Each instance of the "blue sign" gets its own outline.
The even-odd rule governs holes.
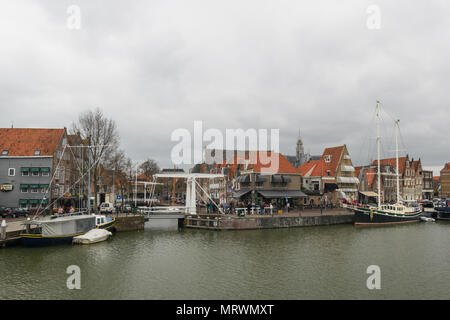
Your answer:
[[[121,196],[119,195],[117,195],[116,198],[117,200],[121,200]]]

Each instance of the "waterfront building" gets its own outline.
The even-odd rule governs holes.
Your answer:
[[[5,206],[26,208],[32,211],[48,206],[51,208],[64,205],[74,191],[72,185],[74,178],[71,171],[72,163],[72,155],[65,147],[68,142],[66,128],[60,129],[33,129],[11,128],[0,128],[0,181],[1,185],[0,204]]]
[[[101,205],[103,203],[110,203],[114,204],[119,193],[120,189],[120,183],[119,179],[122,172],[117,172],[116,170],[110,169],[105,168],[101,163],[98,167],[98,180],[95,186],[92,183],[91,190],[95,190],[96,201],[97,205]]]
[[[304,190],[311,196],[313,195],[322,200],[325,195],[327,199],[331,200],[333,204],[338,204],[341,197],[345,197],[350,200],[356,200],[358,191],[359,180],[356,176],[352,161],[346,145],[336,147],[326,148],[319,160],[310,160],[298,168],[298,172],[302,175],[303,181],[302,185]]]
[[[421,160],[409,159],[408,155],[398,159],[399,167],[400,195],[403,200],[420,200],[424,198],[425,193],[428,197],[433,193],[431,180],[432,172],[427,172],[427,186],[424,190],[424,172],[422,168]],[[381,202],[396,202],[397,185],[396,180],[396,158],[380,159],[381,177]],[[376,178],[378,174],[378,161],[374,160],[370,165],[356,167],[356,173],[361,182],[359,189],[360,194],[359,197],[360,201],[367,202],[367,192],[371,192],[371,196],[374,197],[373,193],[378,193],[378,182]]]
[[[433,171],[428,171],[424,170],[423,173],[423,188],[422,192],[423,194],[422,198],[425,199],[429,200],[433,199],[434,195],[433,178]]]
[[[419,160],[409,159],[408,155],[405,156],[398,159],[399,164],[400,188],[400,194],[403,200],[421,200],[423,195],[423,172],[420,158]],[[395,170],[396,166],[396,158],[391,158],[387,159],[380,159],[380,165],[391,165]],[[374,159],[372,165],[376,166],[378,165],[378,161]]]
[[[441,191],[440,193],[441,197],[448,198],[450,198],[450,163],[446,163],[444,166],[444,167],[440,172],[440,179]]]
[[[303,203],[308,196],[301,191],[301,176],[296,169],[282,154],[273,152],[262,152],[265,154],[278,164],[277,165],[267,164],[262,158],[262,153],[258,151],[247,151],[223,150],[224,154],[228,153],[226,160],[221,163],[215,164],[210,173],[220,173],[225,175],[226,179],[221,183],[219,182],[217,186],[226,202],[233,200],[238,202],[259,204],[263,202],[268,204],[271,203],[276,207],[285,207],[288,201],[292,208]],[[202,166],[206,169],[209,166]],[[230,153],[234,155],[232,158]]]
[[[434,197],[435,197],[439,196],[441,191],[440,176],[434,176],[433,179],[433,183]]]
[[[359,188],[359,203],[377,203],[378,191],[378,178],[377,180],[378,169],[378,165],[369,165],[371,166],[355,167],[356,175],[360,181]],[[380,186],[381,202],[396,202],[396,172],[394,167],[390,164],[386,164],[384,165],[380,165],[381,173]]]

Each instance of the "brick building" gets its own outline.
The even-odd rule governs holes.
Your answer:
[[[73,189],[74,176],[71,171],[73,159],[71,153],[65,147],[68,142],[66,128],[60,129],[33,129],[11,128],[0,128],[0,182],[3,186],[0,195],[0,204],[11,207],[20,207],[35,210],[39,208],[53,208],[70,202]]]
[[[444,166],[444,167],[440,172],[440,179],[441,191],[440,193],[441,197],[450,198],[450,163],[446,163]]]
[[[358,191],[359,180],[356,176],[355,169],[352,163],[351,158],[346,145],[336,147],[326,148],[319,160],[310,160],[298,168],[298,172],[302,175],[302,186],[306,193],[310,195],[321,196],[325,196],[336,204],[339,202],[339,198],[345,197],[351,200],[356,200]]]

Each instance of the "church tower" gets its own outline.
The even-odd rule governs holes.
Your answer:
[[[298,167],[302,165],[306,162],[307,162],[307,158],[305,153],[303,143],[300,134],[300,130],[299,133],[296,148],[296,157],[297,167]]]

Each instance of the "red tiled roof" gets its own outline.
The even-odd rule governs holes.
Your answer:
[[[443,170],[442,168],[441,172],[444,171],[450,170],[450,162],[445,164]]]
[[[399,159],[399,174],[402,175],[405,173],[406,163],[406,157],[402,157],[400,158]],[[381,159],[380,162],[381,165],[392,165],[396,170],[396,158],[390,158],[388,159]],[[378,160],[374,160],[372,164],[374,165],[378,165]]]
[[[413,166],[415,171],[417,172],[419,169],[420,160],[415,160],[417,161],[413,161],[412,166]]]
[[[326,148],[324,151],[320,160],[312,161],[306,163],[297,169],[302,175],[306,175],[306,173],[310,172],[311,168],[313,167],[312,173],[309,175],[314,177],[323,176],[328,176],[327,171],[329,171],[329,176],[334,177],[336,173],[342,154],[344,150],[344,146],[337,146],[339,147]],[[327,156],[331,156],[331,161],[326,163],[325,159]]]
[[[439,181],[440,180],[440,176],[435,176],[434,175],[433,180]]]
[[[323,159],[327,156],[331,156],[331,162],[328,163],[324,161],[325,170],[324,175],[326,175],[326,171],[330,169],[330,176],[335,176],[336,171],[337,171],[340,160],[341,157],[344,150],[344,146],[337,146],[339,147],[327,148],[325,149],[321,159]]]
[[[248,165],[247,170],[253,169],[254,172],[261,172],[271,170],[273,165],[274,173],[289,173],[298,174],[297,170],[282,154],[273,152],[267,152],[249,151],[247,155],[236,155],[232,162],[224,162],[216,165],[216,168],[228,167],[230,169],[230,173],[233,177],[235,173],[239,164],[241,164],[241,171],[245,163],[245,160],[249,160],[250,163]],[[278,161],[278,166],[270,162],[272,157],[274,157],[275,161]],[[263,161],[262,157],[266,155],[267,154],[268,159]]]
[[[306,176],[311,170],[312,169],[321,161],[319,160],[313,160],[305,163],[296,170],[303,176]]]
[[[141,173],[137,178],[138,181],[151,181],[151,178],[146,175],[145,173]]]
[[[11,128],[0,128],[0,152],[4,150],[8,150],[8,156],[34,156],[36,150],[40,150],[40,156],[53,156],[60,140],[66,129],[33,129]]]

